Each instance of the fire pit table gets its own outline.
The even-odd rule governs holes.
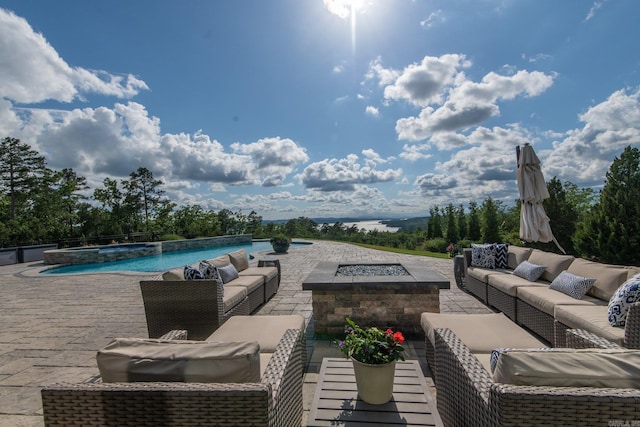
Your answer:
[[[304,281],[302,286],[304,290],[311,290],[315,331],[317,334],[339,335],[344,332],[345,318],[349,317],[361,326],[376,326],[382,328],[398,329],[408,336],[421,336],[423,331],[420,325],[420,313],[425,312],[439,312],[439,289],[450,289],[450,281],[441,274],[427,267],[423,261],[386,262],[320,262]]]

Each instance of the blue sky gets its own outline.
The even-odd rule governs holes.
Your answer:
[[[640,146],[640,31],[640,2],[633,0],[564,1],[540,0],[352,0],[241,0],[231,1],[179,0],[49,1],[0,0],[0,137],[15,136],[41,152],[52,169],[71,168],[87,178],[93,190],[107,177],[123,179],[143,165],[164,181],[167,194],[176,203],[249,213],[253,209],[265,219],[338,216],[412,217],[426,215],[433,205],[464,204],[491,196],[511,207],[517,197],[515,147],[528,142],[537,150],[547,181],[554,176],[581,186],[601,187],[611,162],[627,145]]]

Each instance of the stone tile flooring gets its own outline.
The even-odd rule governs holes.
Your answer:
[[[153,276],[145,273],[74,275],[59,276],[38,274],[45,267],[41,262],[0,266],[0,408],[0,427],[43,426],[40,391],[43,386],[57,382],[80,382],[96,374],[95,352],[116,337],[147,337],[147,332],[143,306],[138,281]],[[479,313],[490,312],[483,304],[457,288],[453,278],[452,260],[405,255],[368,249],[344,243],[313,241],[312,245],[293,245],[287,254],[256,253],[252,265],[260,258],[268,257],[281,259],[282,277],[279,291],[256,315],[301,313],[308,320],[308,364],[305,376],[304,397],[305,419],[308,412],[322,358],[342,356],[330,338],[314,336],[311,297],[311,291],[303,291],[301,284],[319,261],[372,261],[395,262],[405,259],[419,259],[451,280],[451,289],[440,292],[441,312]],[[407,341],[407,358],[419,360],[427,376],[429,371],[424,355],[424,343],[420,340]]]

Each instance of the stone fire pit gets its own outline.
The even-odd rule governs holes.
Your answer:
[[[449,289],[450,285],[449,280],[439,273],[427,267],[423,261],[388,262],[320,262],[303,283],[303,290],[312,290],[312,297],[315,332],[319,334],[340,335],[344,332],[345,318],[349,317],[361,326],[374,326],[401,330],[406,336],[419,336],[423,333],[420,323],[420,313],[425,312],[439,312],[439,289]]]

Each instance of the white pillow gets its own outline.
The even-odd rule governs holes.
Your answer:
[[[495,269],[495,244],[472,244],[472,254],[471,267],[477,267],[484,268]]]

